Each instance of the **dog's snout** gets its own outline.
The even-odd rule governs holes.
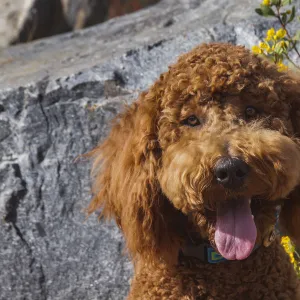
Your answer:
[[[244,181],[248,174],[250,169],[248,165],[242,160],[238,158],[225,157],[220,159],[219,159],[215,167],[215,176],[218,182],[218,183],[222,184],[225,188],[229,188],[232,189],[241,187],[243,185]]]

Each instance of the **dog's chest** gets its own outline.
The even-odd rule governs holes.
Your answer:
[[[275,245],[263,253],[260,251],[245,261],[224,262],[217,264],[205,264],[193,259],[183,259],[180,264],[172,268],[162,265],[151,271],[144,269],[134,278],[129,299],[179,299],[190,300],[198,299],[235,300],[281,299],[300,299],[300,282],[297,278],[292,266],[289,261],[282,248],[276,243]]]

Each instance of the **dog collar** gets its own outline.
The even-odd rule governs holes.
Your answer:
[[[191,257],[196,258],[204,262],[206,262],[212,264],[228,261],[227,259],[222,256],[207,242],[203,242],[202,244],[196,245],[191,244],[189,245],[185,245],[181,250],[182,255],[185,257]],[[255,251],[261,246],[257,245],[253,248],[251,255],[254,251]]]
[[[228,261],[218,253],[215,250],[209,243],[204,242],[198,245],[189,244],[191,245],[185,245],[181,250],[182,253],[184,257],[191,257],[196,258],[204,262],[207,262],[213,264],[225,261]]]

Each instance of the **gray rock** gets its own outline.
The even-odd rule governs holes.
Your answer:
[[[75,33],[63,35],[22,46],[11,47],[3,51],[0,57],[0,211],[1,216],[0,237],[0,299],[124,299],[128,291],[132,267],[123,252],[124,241],[120,232],[113,223],[97,222],[97,216],[92,216],[86,220],[83,211],[90,199],[89,161],[74,161],[77,156],[89,150],[105,137],[109,129],[109,121],[121,110],[124,103],[131,103],[140,91],[149,87],[161,72],[182,53],[203,42],[224,41],[250,46],[256,44],[269,24],[254,14],[255,3],[251,0],[241,0],[234,4],[232,0],[187,0],[177,1],[165,0],[157,5],[131,15],[111,20],[101,25]]]

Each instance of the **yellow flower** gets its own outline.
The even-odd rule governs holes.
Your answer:
[[[295,263],[295,259],[293,253],[291,253],[289,255],[290,257],[290,261],[293,265]]]
[[[296,250],[295,249],[294,246],[293,246],[291,241],[289,237],[287,236],[283,236],[281,239],[281,244],[285,247],[286,247],[292,251]]]
[[[259,48],[264,51],[264,50],[268,53],[270,53],[272,49],[270,47],[268,43],[264,42],[260,42],[259,44]]]
[[[286,35],[286,31],[285,30],[281,28],[282,29],[279,29],[276,33],[274,37],[275,40],[280,39],[281,39]]]
[[[261,47],[259,47],[256,45],[252,47],[252,50],[254,54],[261,54],[264,52],[259,48]]]
[[[295,248],[292,243],[289,237],[287,236],[283,236],[281,239],[281,243],[284,249],[289,256],[290,258],[291,263],[295,266],[295,259],[294,254]],[[281,65],[286,68],[287,68],[286,66],[281,63],[276,65]],[[278,68],[279,70],[279,67]]]
[[[279,42],[280,47],[285,51],[288,51],[289,43],[290,42],[286,41],[283,40]]]
[[[259,42],[259,47],[262,49],[267,49],[268,45],[264,42]]]
[[[288,67],[282,63],[278,63],[277,66],[277,68],[279,72],[283,72],[288,70]],[[285,246],[284,247],[285,249]]]
[[[270,0],[263,0],[262,4],[266,6],[269,6],[270,4]]]
[[[300,276],[300,263],[298,257],[299,256],[294,256],[297,254],[295,248],[295,247],[288,236],[283,236],[281,239],[281,243],[284,249],[287,253],[289,256],[291,264],[292,263],[295,270],[298,276],[299,278]]]
[[[266,37],[266,41],[269,41],[273,39],[275,35],[275,30],[276,29],[272,28],[268,30],[267,33]]]

